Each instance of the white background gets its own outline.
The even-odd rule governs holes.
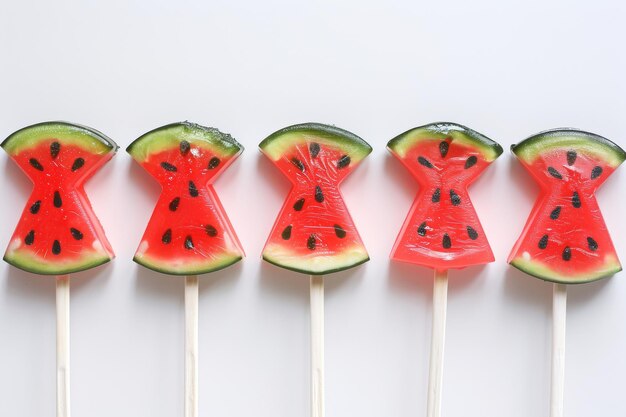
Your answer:
[[[200,412],[202,416],[247,417],[297,417],[309,415],[309,333],[308,278],[261,262],[259,256],[289,184],[257,150],[257,143],[276,129],[298,122],[319,121],[349,129],[373,144],[374,151],[341,188],[372,259],[367,265],[327,278],[326,294],[327,417],[409,417],[424,415],[430,335],[432,271],[388,262],[388,254],[416,191],[416,183],[385,149],[387,140],[409,128],[441,119],[465,124],[500,142],[507,151],[470,190],[497,259],[493,265],[451,272],[444,382],[443,416],[517,417],[548,416],[551,319],[551,285],[529,277],[506,265],[506,258],[530,211],[537,189],[508,151],[508,145],[540,130],[568,125],[594,131],[626,146],[626,60],[624,50],[626,7],[623,2],[545,1],[395,2],[265,1],[261,2],[73,1],[0,2],[0,137],[38,121],[64,119],[101,129],[122,146],[118,155],[88,184],[87,191],[118,256],[113,263],[72,277],[72,413],[79,417],[182,417],[183,361],[183,280],[143,270],[131,261],[160,189],[122,150],[130,141],[156,126],[187,119],[232,133],[247,148],[240,160],[221,176],[216,187],[248,255],[238,266],[201,278],[200,311]],[[566,417],[626,416],[626,274],[569,289],[565,398]],[[0,416],[53,417],[55,394],[55,331],[54,280],[24,273],[3,263],[0,267]],[[5,248],[31,188],[26,178],[6,156],[0,158],[0,247]],[[626,209],[626,168],[620,169],[597,194],[618,252],[626,259],[626,222],[619,220]]]

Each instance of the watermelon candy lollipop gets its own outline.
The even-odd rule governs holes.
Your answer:
[[[260,149],[290,181],[292,186],[263,250],[263,259],[277,266],[310,275],[312,376],[311,387],[311,417],[320,417],[324,416],[323,316],[324,294],[323,275],[351,268],[367,261],[369,257],[339,191],[339,185],[373,149],[364,140],[349,132],[332,126],[312,123],[291,126],[275,132],[260,143]]]
[[[241,260],[244,255],[238,239],[211,184],[243,151],[243,147],[230,136],[212,128],[207,128],[186,122],[161,127],[143,135],[128,146],[127,151],[145,170],[159,182],[163,189],[134,258],[136,262],[148,268],[171,275],[190,275],[208,273],[224,268]]]
[[[232,226],[212,186],[217,176],[229,166],[243,151],[243,147],[229,135],[214,129],[186,122],[168,125],[155,129],[143,135],[128,146],[127,151],[144,169],[160,183],[162,191],[135,256],[135,262],[156,271],[172,275],[185,275],[186,349],[185,416],[197,417],[197,371],[198,285],[197,274],[203,274],[225,268],[241,260],[244,253]]]
[[[68,417],[70,412],[69,365],[69,274],[89,269],[110,261],[114,254],[101,226],[92,209],[83,187],[85,182],[105,163],[112,158],[118,148],[114,142],[101,133],[90,128],[65,122],[46,122],[26,127],[15,132],[0,144],[33,183],[34,187],[4,256],[5,261],[20,269],[42,275],[56,275],[57,331],[57,417]]]
[[[500,145],[485,136],[466,127],[452,123],[436,123],[412,129],[389,141],[387,147],[415,177],[420,186],[419,192],[402,227],[391,254],[391,259],[429,267],[435,270],[433,309],[433,323],[427,413],[428,417],[439,417],[441,413],[441,398],[442,372],[447,294],[447,270],[492,262],[494,258],[488,242],[468,194],[467,188],[502,152]]]
[[[81,271],[110,261],[113,257],[113,252],[101,226],[90,205],[83,188],[85,181],[115,154],[118,145],[102,134],[89,128],[62,122],[47,122],[23,128],[9,136],[1,145],[33,183],[34,188],[17,226],[4,257],[5,261],[23,270],[43,275],[61,275]]]
[[[511,147],[513,153],[540,186],[540,193],[522,233],[509,256],[509,263],[522,271],[541,279],[554,282],[553,299],[553,339],[551,417],[563,416],[563,394],[566,304],[566,284],[578,284],[605,278],[621,270],[621,265],[601,214],[594,194],[599,187],[626,158],[626,153],[617,145],[603,137],[590,133],[572,129],[556,129],[537,134]]]

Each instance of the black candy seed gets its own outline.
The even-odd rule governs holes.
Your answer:
[[[565,247],[562,253],[562,258],[564,261],[568,261],[571,259],[571,255],[572,256],[570,247]]]
[[[561,210],[561,206],[557,206],[555,209],[554,208],[550,214],[550,218],[553,220],[555,220],[559,218]]]
[[[477,163],[477,159],[478,160],[476,156],[473,155],[469,157],[468,158],[465,163],[464,168],[467,169],[473,166]]]
[[[324,195],[319,185],[317,185],[315,189],[315,200],[320,203],[324,201]]]
[[[567,162],[570,166],[574,164],[577,158],[577,154],[575,151],[571,150],[569,151],[567,151]]]
[[[580,197],[577,191],[574,191],[573,195],[572,196],[572,204],[574,208],[580,208],[581,206],[581,202]]]
[[[172,231],[171,229],[167,229],[162,236],[162,242],[165,244],[167,244],[171,243],[172,237]]]
[[[294,203],[293,208],[296,211],[301,211],[304,205],[305,201],[305,199],[303,198],[301,198]]]
[[[192,238],[189,234],[188,236],[186,236],[184,244],[185,249],[186,249],[190,250],[194,248],[194,246]]]
[[[59,241],[58,240],[54,240],[53,243],[52,248],[52,252],[55,256],[56,255],[60,254],[61,250],[61,246]]]
[[[549,236],[546,234],[542,236],[538,243],[538,247],[541,249],[545,249],[547,247],[548,243]]]
[[[195,184],[193,181],[189,181],[188,187],[189,189],[189,193],[191,196],[192,197],[197,197],[199,194],[198,189],[197,189]]]
[[[165,161],[160,163],[161,167],[167,171],[174,172],[178,171],[177,170],[177,167]]]
[[[74,172],[83,167],[85,163],[85,161],[84,159],[79,157],[80,158],[76,158],[72,165],[71,169],[73,173]]]
[[[56,142],[52,142],[50,146],[50,152],[52,159],[56,159],[59,154],[61,146],[60,143],[55,141]]]
[[[344,155],[338,160],[337,164],[337,168],[341,169],[346,167],[350,164],[351,160],[351,159],[348,155]]]
[[[320,151],[320,145],[317,143],[314,142],[310,144],[309,147],[310,154],[312,158],[316,158],[318,155]]]
[[[470,226],[468,226],[466,227],[468,235],[470,239],[475,240],[478,238],[478,233],[475,229]]]
[[[442,158],[445,158],[449,150],[449,143],[445,141],[443,141],[439,143],[439,150]]]
[[[188,154],[191,148],[189,141],[183,140],[180,142],[179,148],[182,155],[185,156]]]
[[[314,234],[311,234],[308,239],[307,242],[307,248],[311,250],[315,250],[316,248],[316,238]]]
[[[32,230],[25,236],[24,243],[27,245],[32,245],[34,242],[35,234],[34,230]]]
[[[215,157],[212,157],[209,162],[208,165],[208,169],[215,169],[220,163],[221,162],[219,158]]]
[[[43,167],[38,160],[34,158],[30,158],[29,160],[29,164],[34,168],[40,171],[43,171],[44,169]]]
[[[596,166],[592,169],[591,174],[591,179],[595,179],[599,177],[602,173],[603,171],[602,167],[598,166]]]
[[[37,214],[39,212],[41,205],[41,200],[38,200],[32,204],[30,208],[30,212],[33,214]]]
[[[292,229],[292,225],[287,225],[283,231],[282,230],[281,236],[283,240],[289,240],[291,236]]]
[[[587,241],[589,249],[592,251],[596,251],[598,248],[598,243],[591,237],[587,237]]]
[[[60,208],[62,205],[62,199],[60,194],[58,190],[54,192],[53,200],[53,204],[56,208]]]
[[[208,236],[212,237],[216,237],[218,233],[216,228],[214,226],[210,225],[206,225],[205,228],[205,230]]]
[[[172,211],[176,211],[179,205],[180,201],[180,197],[175,197],[169,204],[169,210]]]
[[[346,234],[346,232],[340,225],[336,224],[334,226],[335,233],[337,237],[341,239],[345,238]]]
[[[301,171],[303,172],[305,171],[305,167],[303,163],[298,158],[294,157],[292,158],[291,159],[291,163],[295,166]]]
[[[452,205],[457,206],[461,203],[461,199],[459,195],[453,190],[450,190],[450,197]]]
[[[425,236],[427,232],[426,226],[427,226],[426,222],[422,222],[418,228],[417,231],[418,235],[423,236]]]
[[[82,240],[83,238],[83,233],[78,230],[79,229],[74,228],[70,228],[70,230],[72,237],[76,240]]]
[[[549,174],[553,177],[557,179],[562,179],[562,175],[554,168],[552,167],[548,167],[547,170]]]
[[[418,163],[428,168],[433,168],[433,165],[425,158],[421,156],[419,156],[417,160],[418,160]]]
[[[440,197],[441,193],[440,188],[437,188],[433,193],[432,198],[431,196],[431,200],[433,203],[437,203],[440,202]]]
[[[443,248],[447,249],[451,248],[451,240],[448,234],[446,234],[448,233],[444,234],[442,240],[442,244]]]

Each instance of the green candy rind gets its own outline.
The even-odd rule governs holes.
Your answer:
[[[182,140],[201,147],[209,148],[212,152],[224,157],[234,156],[244,151],[244,147],[239,143],[229,134],[224,133],[214,128],[202,126],[197,124],[185,121],[169,124],[152,130],[144,134],[130,144],[125,150],[138,162],[141,163],[147,160],[151,155],[174,148],[178,148]]]
[[[74,145],[80,147],[93,154],[104,154],[112,151],[116,151],[119,147],[115,142],[102,133],[94,129],[84,126],[62,121],[51,121],[36,124],[25,127],[13,133],[4,140],[0,145],[9,155],[13,156],[17,155],[26,150],[34,149],[38,146],[39,142],[51,139],[55,139],[67,145]]]
[[[408,151],[420,141],[437,139],[442,141],[451,137],[456,143],[477,149],[480,153],[484,155],[485,160],[492,161],[502,154],[503,150],[501,146],[496,142],[481,134],[465,126],[449,122],[438,122],[414,128],[403,133],[390,140],[387,145],[387,148],[401,157],[404,157]]]
[[[621,164],[626,158],[626,152],[619,146],[608,139],[598,135],[580,130],[568,128],[560,128],[541,132],[526,139],[519,143],[511,146],[511,151],[521,160],[530,166],[536,158],[543,154],[559,149],[574,149],[578,152],[586,152],[605,162],[609,166],[615,167]]]

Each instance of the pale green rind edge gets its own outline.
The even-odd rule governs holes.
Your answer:
[[[580,284],[587,283],[610,277],[611,276],[622,270],[622,266],[617,259],[607,262],[602,270],[597,271],[590,275],[588,274],[579,277],[573,276],[564,276],[557,273],[546,266],[539,262],[528,260],[524,260],[521,256],[511,260],[509,263],[516,268],[536,278],[552,282],[566,284]]]
[[[0,145],[9,155],[16,155],[26,149],[31,149],[37,146],[39,141],[48,139],[52,137],[80,147],[97,154],[115,151],[119,148],[115,142],[102,133],[94,129],[85,126],[62,121],[50,121],[31,125],[18,130],[7,137]]]
[[[353,268],[370,260],[368,253],[364,250],[354,251],[354,255],[348,256],[340,254],[332,256],[322,256],[327,258],[323,268],[315,268],[314,265],[319,257],[314,258],[313,261],[309,262],[301,256],[295,254],[290,256],[284,250],[282,255],[278,257],[273,255],[271,249],[265,248],[261,257],[269,263],[282,268],[308,275],[325,275]]]
[[[83,260],[65,264],[62,266],[56,266],[48,261],[42,260],[33,256],[25,251],[20,251],[20,249],[4,254],[4,260],[15,267],[25,271],[42,275],[61,275],[79,272],[93,268],[111,261],[114,257],[94,253],[90,256],[85,256]]]
[[[202,126],[191,122],[185,121],[173,123],[156,128],[144,134],[132,142],[125,150],[138,162],[141,163],[147,160],[149,156],[171,148],[178,148],[181,140],[185,140],[191,143],[208,148],[224,157],[239,155],[245,148],[229,134],[224,133],[215,128]]]
[[[286,127],[271,134],[260,143],[258,148],[272,160],[278,160],[283,157],[286,151],[298,141],[306,141],[305,137],[309,136],[321,144],[339,147],[345,152],[350,155],[351,160],[356,163],[363,159],[372,152],[372,147],[364,140],[358,136],[346,130],[334,126],[318,123],[310,122],[308,123],[298,124]]]
[[[498,158],[502,154],[503,150],[501,146],[496,142],[485,136],[465,126],[456,123],[448,122],[437,122],[414,128],[403,133],[390,140],[387,144],[387,148],[394,153],[401,157],[405,157],[407,152],[417,143],[423,140],[428,140],[437,139],[444,140],[450,136],[456,141],[472,147],[477,147],[487,161],[492,161]]]
[[[136,255],[133,259],[134,262],[151,270],[164,274],[177,276],[196,275],[204,274],[214,272],[228,267],[242,260],[244,256],[240,255],[226,255],[216,261],[204,263],[198,263],[194,264],[188,268],[175,270],[167,267],[168,262],[158,262],[145,256],[140,257]]]
[[[591,153],[604,161],[609,165],[613,167],[619,166],[626,158],[626,152],[618,145],[608,139],[593,133],[571,128],[559,128],[541,132],[530,137],[517,144],[511,145],[511,151],[520,159],[530,165],[541,154],[556,149],[563,149],[572,148],[578,151],[582,150]]]

